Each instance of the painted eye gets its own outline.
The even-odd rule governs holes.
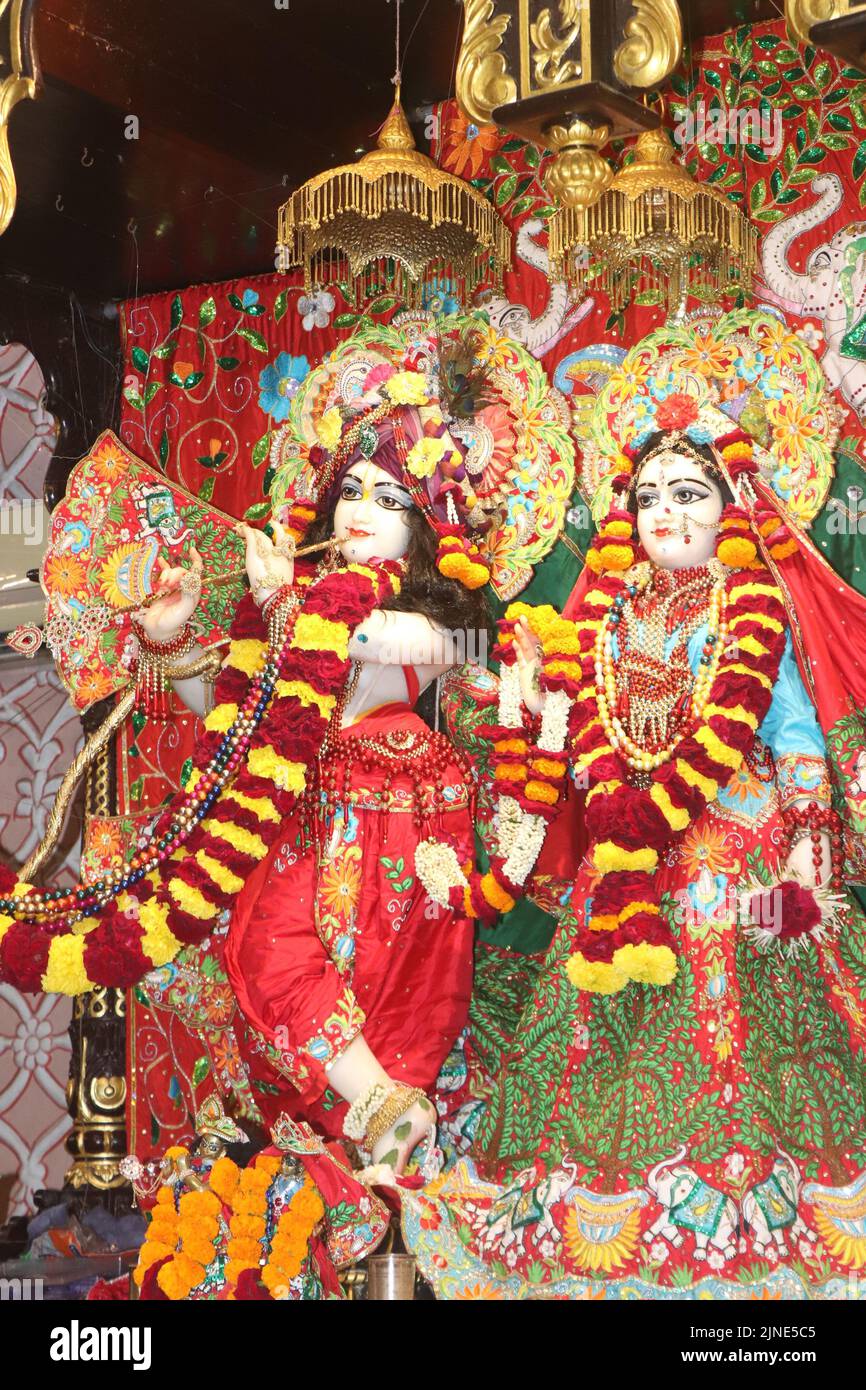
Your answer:
[[[361,495],[361,490],[355,484],[349,483],[344,483],[341,488],[340,496],[342,500],[357,500]]]
[[[401,511],[408,510],[408,504],[404,503],[401,499],[395,496],[387,494],[382,494],[377,499],[380,506],[387,510],[399,510]]]
[[[658,499],[656,494],[647,492],[638,494],[637,503],[639,509],[647,509],[651,507],[656,503]]]
[[[690,488],[680,488],[674,493],[675,500],[681,504],[688,505],[695,501],[703,500],[704,494]]]

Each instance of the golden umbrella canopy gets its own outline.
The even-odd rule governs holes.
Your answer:
[[[501,286],[503,273],[510,260],[510,233],[489,202],[467,182],[443,170],[417,149],[400,100],[398,84],[394,103],[378,137],[377,147],[352,164],[337,167],[316,175],[295,192],[278,211],[277,269],[302,266],[306,292],[346,278],[353,281],[357,307],[373,294],[390,293],[415,309],[446,288],[465,305],[482,282]]]
[[[728,197],[710,185],[697,183],[675,157],[665,129],[643,132],[636,141],[634,161],[619,170],[608,189],[590,206],[560,206],[549,221],[551,276],[562,276],[581,289],[590,284],[608,292],[613,310],[620,311],[635,292],[650,289],[660,290],[668,312],[684,309],[687,294],[711,302],[729,293],[749,292],[756,263],[757,230]]]

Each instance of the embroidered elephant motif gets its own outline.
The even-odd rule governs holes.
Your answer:
[[[662,1206],[662,1212],[644,1233],[644,1240],[648,1243],[660,1235],[677,1249],[683,1242],[685,1232],[693,1233],[695,1240],[695,1260],[705,1260],[709,1246],[718,1249],[726,1259],[734,1258],[739,1248],[739,1211],[733,1199],[710,1185],[690,1166],[680,1162],[687,1151],[683,1147],[674,1155],[655,1166],[647,1176],[647,1186]]]
[[[508,1190],[492,1204],[486,1222],[486,1229],[482,1237],[482,1244],[488,1248],[496,1246],[505,1251],[515,1244],[522,1254],[525,1250],[525,1238],[527,1231],[531,1231],[531,1239],[536,1246],[545,1235],[557,1242],[562,1235],[554,1222],[551,1208],[565,1197],[575,1184],[577,1169],[575,1164],[565,1162],[563,1166],[530,1187],[523,1183]],[[531,1181],[532,1170],[527,1170],[526,1174],[517,1175]]]
[[[810,207],[784,218],[769,230],[763,240],[762,271],[768,292],[767,297],[787,312],[821,319],[826,346],[820,361],[830,388],[839,389],[862,420],[866,418],[866,221],[848,224],[810,252],[803,272],[794,271],[788,260],[789,249],[800,236],[821,225],[841,207],[845,193],[841,178],[833,173],[820,173],[812,181],[811,190],[818,198]]]
[[[750,1228],[752,1241],[756,1254],[764,1254],[774,1243],[780,1256],[789,1254],[788,1238],[795,1239],[802,1236],[815,1240],[815,1235],[800,1216],[798,1210],[801,1182],[799,1170],[792,1157],[781,1151],[768,1176],[748,1189],[742,1200],[741,1210],[744,1221]]]

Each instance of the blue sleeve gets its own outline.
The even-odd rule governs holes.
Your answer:
[[[788,755],[812,756],[822,759],[826,757],[826,746],[813,705],[804,685],[793,651],[790,632],[786,632],[785,646],[776,681],[773,687],[770,708],[758,731],[758,735],[769,748],[775,760]]]

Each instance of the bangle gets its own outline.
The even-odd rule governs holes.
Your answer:
[[[269,589],[278,590],[285,586],[286,582],[283,575],[266,568],[263,574],[255,583],[251,585],[255,602],[261,607],[267,602],[267,598],[263,600],[259,599],[258,595],[262,590]]]
[[[405,1112],[409,1110],[413,1104],[420,1100],[426,1099],[424,1092],[418,1088],[397,1084],[376,1111],[368,1123],[364,1140],[365,1146],[371,1153],[375,1146]]]
[[[393,1087],[383,1083],[375,1082],[361,1092],[349,1108],[344,1119],[343,1132],[346,1137],[360,1143],[364,1138],[369,1120],[384,1103]]]
[[[149,637],[137,619],[133,617],[132,626],[138,640],[138,653],[135,666],[135,707],[137,711],[152,719],[163,721],[169,718],[168,692],[171,682],[169,670],[172,661],[188,654],[197,642],[189,622],[185,624],[178,634],[164,642],[158,642]]]

